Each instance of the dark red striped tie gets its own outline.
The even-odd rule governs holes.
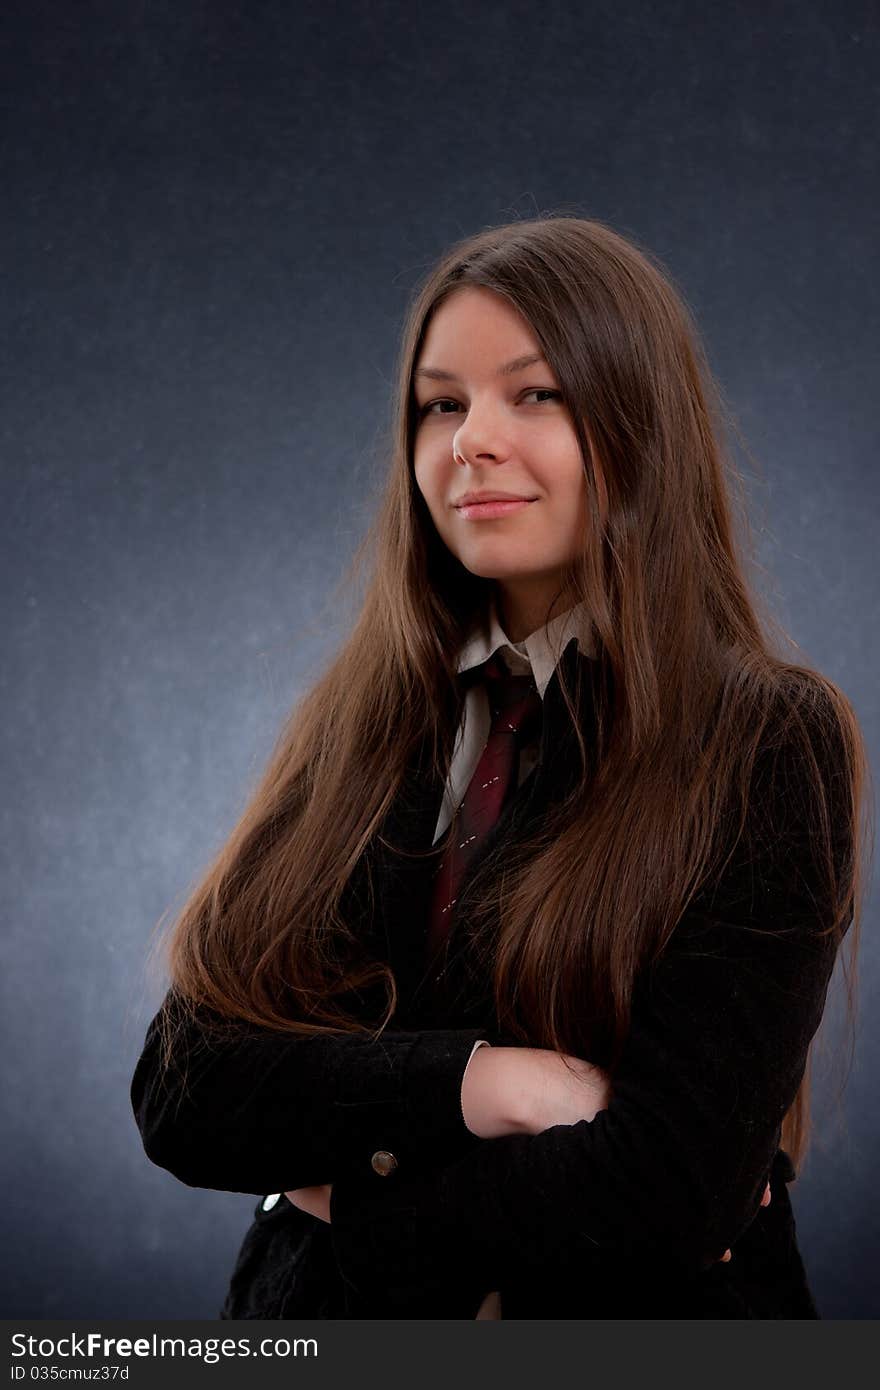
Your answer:
[[[510,673],[496,654],[482,666],[491,712],[490,730],[486,744],[448,833],[448,838],[434,884],[427,945],[429,961],[433,959],[447,936],[451,914],[465,870],[477,856],[489,831],[499,818],[506,804],[517,788],[520,748],[538,733],[542,715],[542,701],[531,674],[515,675]]]

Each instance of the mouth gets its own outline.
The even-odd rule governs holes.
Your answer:
[[[512,513],[521,511],[536,502],[538,498],[497,498],[484,501],[474,501],[456,505],[455,509],[462,518],[469,521],[494,519],[500,518]]]

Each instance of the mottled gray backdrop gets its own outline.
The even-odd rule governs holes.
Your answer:
[[[850,695],[874,751],[878,743],[878,396],[877,7],[871,4],[566,3],[293,3],[217,0],[10,0],[3,8],[0,234],[2,238],[3,687],[2,1000],[4,1317],[214,1317],[255,1198],[186,1188],[145,1160],[129,1108],[128,1083],[159,988],[143,971],[152,932],[232,828],[287,709],[342,631],[329,597],[363,527],[378,474],[398,330],[412,285],[448,242],[489,224],[551,210],[596,217],[639,239],[662,257],[695,311],[730,407],[759,468],[752,494],[769,589],[802,651]],[[877,918],[868,899],[856,1054],[839,1116],[823,1083],[816,1098],[824,1136],[791,1193],[820,1311],[828,1318],[878,1317]]]

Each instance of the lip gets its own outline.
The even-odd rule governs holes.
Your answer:
[[[469,491],[463,494],[454,502],[453,506],[460,507],[466,505],[487,503],[497,501],[511,501],[537,500],[523,494],[515,494],[508,491],[487,489],[481,490]]]
[[[456,509],[459,515],[467,520],[495,519],[520,511],[539,500],[535,498],[513,497],[506,497],[461,504],[456,504]]]

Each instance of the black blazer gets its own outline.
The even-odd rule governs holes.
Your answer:
[[[147,1155],[187,1185],[262,1195],[332,1181],[331,1225],[309,1217],[282,1198],[267,1210],[259,1203],[239,1256],[221,1317],[473,1317],[487,1291],[500,1290],[503,1318],[815,1318],[786,1185],[796,1176],[780,1141],[781,1122],[803,1078],[808,1045],[820,1022],[838,942],[814,934],[828,919],[803,818],[806,769],[784,750],[772,778],[758,776],[756,805],[771,833],[747,838],[715,885],[692,902],[657,967],[636,981],[631,1030],[609,1106],[590,1122],[482,1141],[465,1128],[460,1105],[461,1079],[475,1040],[512,1043],[498,1031],[488,982],[459,971],[468,905],[464,888],[442,980],[424,978],[429,877],[417,852],[430,846],[443,790],[418,755],[382,829],[352,879],[346,901],[373,945],[394,967],[401,1000],[391,1025],[376,1042],[361,1036],[290,1039],[252,1028],[234,1042],[207,1041],[201,1028],[188,1028],[168,1076],[159,1076],[157,1018],[151,1022],[131,1086],[132,1103]],[[573,733],[555,672],[545,693],[540,759],[489,836],[483,860],[567,791],[577,766]],[[820,767],[842,817],[846,794],[841,747],[816,746]],[[580,717],[590,738],[592,701],[588,680]],[[570,673],[582,657],[572,639],[562,657]],[[398,1159],[390,1175],[372,1157],[384,1150]],[[377,890],[374,909],[364,888],[368,871]],[[768,1178],[773,1201],[759,1206]],[[729,1245],[733,1260],[717,1263]]]

